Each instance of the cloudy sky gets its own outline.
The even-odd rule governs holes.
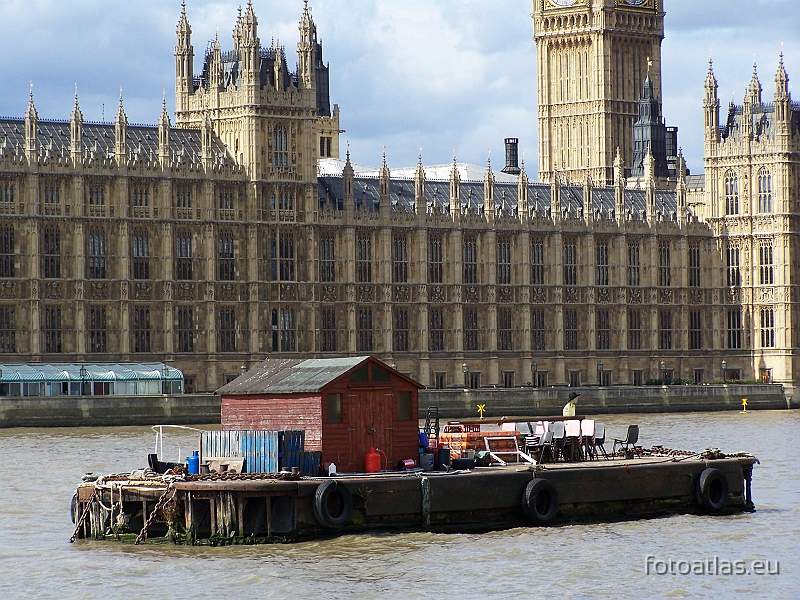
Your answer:
[[[349,140],[354,160],[363,164],[378,164],[385,145],[391,166],[413,165],[421,146],[425,164],[449,163],[456,148],[459,160],[484,165],[489,148],[500,162],[503,137],[518,136],[530,171],[536,166],[536,51],[532,39],[531,0],[312,0],[313,13],[331,70],[332,100],[342,107],[343,142]],[[126,111],[131,122],[156,123],[164,90],[171,109],[174,105],[174,61],[175,31],[181,0],[0,0],[0,82],[0,116],[23,116],[32,79],[40,118],[68,119],[77,82],[82,110],[86,120],[113,120],[120,86],[124,89]],[[773,79],[782,42],[789,77],[800,76],[800,16],[796,0],[665,0],[667,15],[663,50],[664,112],[670,125],[677,125],[690,168],[696,173],[702,169],[702,95],[709,53],[713,54],[723,105],[732,97],[740,102],[755,58],[767,98],[774,92]],[[206,45],[218,28],[224,49],[229,49],[238,2],[231,0],[187,0],[187,8],[192,28],[198,73]],[[254,0],[262,45],[277,38],[293,56],[302,0]]]

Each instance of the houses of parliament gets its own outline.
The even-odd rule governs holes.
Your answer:
[[[348,154],[340,161],[340,115],[329,94],[330,74],[307,2],[301,13],[296,73],[290,70],[285,47],[261,45],[253,3],[238,11],[231,50],[211,40],[198,73],[185,4],[177,23],[175,122],[163,107],[157,127],[128,124],[122,97],[113,123],[84,122],[77,95],[69,121],[39,120],[32,91],[25,118],[0,120],[0,354],[0,362],[165,362],[184,371],[187,391],[211,391],[266,357],[330,357],[372,354],[431,387],[547,385],[639,385],[662,378],[708,381],[757,379],[792,385],[800,374],[800,284],[796,261],[800,264],[800,105],[792,101],[782,56],[766,91],[755,68],[742,103],[721,107],[712,64],[704,83],[704,173],[689,175],[677,144],[677,129],[666,126],[661,107],[661,45],[664,35],[664,0],[534,0],[532,17],[537,55],[539,140],[537,181],[528,178],[514,138],[506,139],[506,163],[478,168],[466,164],[400,169],[358,167]]]

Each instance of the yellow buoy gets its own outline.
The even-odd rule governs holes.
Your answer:
[[[747,412],[747,405],[748,401],[747,398],[743,398],[742,401],[742,406],[743,410],[740,412],[745,413]]]
[[[483,419],[484,414],[483,414],[485,411],[485,404],[480,404],[476,406],[479,413],[480,419]]]

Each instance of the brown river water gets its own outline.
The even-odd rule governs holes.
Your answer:
[[[776,598],[800,598],[800,411],[773,412],[605,416],[609,437],[622,435],[629,423],[641,425],[641,443],[690,450],[718,447],[725,451],[752,451],[762,462],[754,468],[753,494],[757,512],[729,517],[679,516],[631,522],[517,529],[480,535],[375,533],[290,545],[220,548],[124,545],[119,543],[83,541],[67,543],[73,528],[69,514],[70,497],[84,472],[124,472],[144,466],[155,436],[147,427],[80,429],[21,429],[0,431],[0,598],[15,598],[509,598]],[[177,441],[184,457],[197,439],[190,435],[168,436],[164,449],[167,460],[177,459]],[[753,560],[764,560],[767,574],[753,574]],[[746,569],[747,574],[723,574],[726,563],[735,570]]]

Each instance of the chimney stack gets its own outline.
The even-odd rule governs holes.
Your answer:
[[[506,165],[502,172],[512,175],[519,175],[521,171],[519,167],[518,152],[518,138],[505,138],[505,147]]]

